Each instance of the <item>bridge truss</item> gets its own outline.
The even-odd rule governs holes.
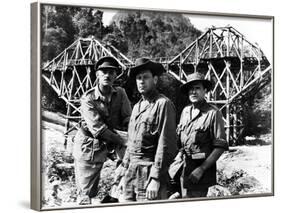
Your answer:
[[[167,63],[169,72],[176,78],[184,84],[189,73],[198,72],[205,74],[205,78],[210,80],[214,83],[214,87],[207,97],[208,102],[215,104],[219,107],[223,114],[224,118],[228,141],[235,145],[244,129],[244,119],[243,121],[244,104],[246,100],[258,91],[271,80],[271,67],[269,62],[262,51],[257,45],[250,42],[238,31],[230,26],[225,27],[214,27],[210,28],[174,58]]]
[[[241,135],[245,123],[243,119],[244,102],[258,91],[271,80],[271,66],[269,62],[262,51],[257,45],[250,42],[239,32],[231,26],[225,27],[211,27],[175,57],[171,59],[156,59],[165,66],[170,74],[183,83],[185,83],[188,75],[194,72],[200,72],[205,74],[205,78],[211,80],[214,84],[213,88],[206,98],[209,102],[217,105],[223,113],[227,135],[227,140],[234,145]],[[78,121],[80,117],[80,105],[79,100],[81,96],[95,85],[95,78],[94,65],[99,58],[105,56],[111,56],[117,59],[123,71],[119,77],[126,73],[128,68],[132,66],[133,62],[111,45],[105,44],[100,42],[93,37],[89,38],[80,38],[73,43],[54,59],[43,66],[42,71],[42,76],[58,95],[61,98],[66,102],[67,110],[65,129],[65,136],[78,126],[69,127],[69,121],[73,119]]]
[[[68,136],[69,132],[77,128],[78,123],[70,128],[69,121],[73,120],[78,122],[80,119],[80,97],[95,85],[95,72],[94,67],[99,58],[106,56],[112,56],[117,60],[122,68],[122,73],[116,78],[120,78],[125,73],[127,68],[131,66],[133,62],[111,45],[102,43],[97,40],[93,37],[89,38],[79,38],[55,58],[43,66],[42,71],[42,77],[52,88],[58,95],[62,99],[66,102],[67,110],[65,128],[65,136]],[[67,137],[66,137],[65,143],[66,145]]]

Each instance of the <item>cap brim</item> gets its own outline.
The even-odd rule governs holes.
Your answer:
[[[103,66],[105,67],[100,67],[96,70],[104,70],[108,69],[115,70],[119,70],[120,68],[119,67],[111,66]]]
[[[119,65],[118,61],[110,56],[106,56],[101,58],[96,62],[95,67],[95,69],[96,71],[102,68],[107,69],[120,69],[120,65]],[[101,64],[105,61],[107,60],[111,60],[115,62],[117,66],[109,66],[107,65],[103,67],[100,67]]]
[[[123,70],[119,67],[109,66],[103,66],[105,67],[100,67],[96,70],[94,71],[97,72],[99,70],[104,71],[105,70],[109,70],[113,72],[114,70],[118,76],[119,75],[120,75],[122,71]]]

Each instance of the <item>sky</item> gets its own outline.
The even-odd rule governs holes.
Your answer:
[[[272,65],[273,45],[273,30],[272,23],[270,19],[260,19],[240,17],[224,17],[201,15],[188,15],[191,22],[196,28],[204,32],[207,28],[212,26],[219,27],[224,27],[228,25],[232,26],[238,31],[244,35],[251,43],[256,44],[260,47]],[[116,10],[105,10],[103,16],[103,21],[105,25],[109,24],[111,19],[116,12]]]

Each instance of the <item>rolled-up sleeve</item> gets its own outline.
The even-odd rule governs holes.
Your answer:
[[[96,138],[103,132],[107,129],[108,129],[108,127],[103,121],[99,113],[94,104],[94,101],[92,100],[90,95],[88,95],[81,98],[81,114],[82,118],[86,123],[87,126],[89,130],[92,134],[94,138]]]
[[[170,164],[174,158],[177,152],[176,129],[176,117],[175,108],[173,104],[169,101],[166,100],[160,108],[159,117],[159,123],[158,127],[159,137],[158,144],[154,161],[154,163],[152,166],[150,174],[150,178],[152,178],[159,179],[161,175],[165,174],[166,173]]]
[[[213,146],[215,147],[222,148],[226,150],[228,150],[228,144],[226,140],[226,135],[224,127],[224,123],[221,112],[219,111],[215,111],[213,118],[212,132],[213,136]]]

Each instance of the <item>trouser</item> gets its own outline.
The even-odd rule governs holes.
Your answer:
[[[123,203],[124,202],[144,201],[149,201],[146,197],[146,193],[145,193],[141,191],[136,190],[129,195],[131,196],[128,196],[127,192],[124,196],[124,194],[120,195],[119,202]],[[156,200],[159,200],[168,199],[167,193],[167,189],[166,185],[161,184],[158,194],[158,196]]]
[[[96,196],[98,191],[98,186],[100,178],[101,170],[103,166],[103,162],[94,162],[82,160],[76,160],[75,158],[75,174],[76,184],[78,191],[78,196],[83,196],[87,195],[91,198]]]
[[[136,162],[130,163],[129,167],[126,172],[124,177],[124,186],[123,193],[120,199],[120,202],[141,201],[145,201],[147,200],[146,195],[146,189],[148,185],[150,170],[153,163],[154,162],[141,162],[140,161]],[[167,185],[164,181],[160,181],[160,186],[157,199],[167,199]]]
[[[188,190],[187,188],[186,192],[186,196],[184,197],[189,198],[193,198],[202,197],[206,197],[208,193],[208,188],[202,188],[204,189]]]

